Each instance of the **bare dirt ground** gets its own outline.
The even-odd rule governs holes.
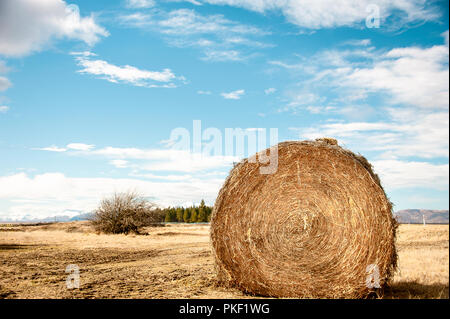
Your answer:
[[[209,225],[171,225],[146,229],[149,235],[113,235],[95,234],[87,222],[72,222],[41,225],[0,225],[0,298],[255,298],[237,290],[218,286],[215,279],[214,265],[209,242]],[[382,298],[449,298],[449,225],[401,225],[398,233],[399,269],[390,288],[386,289]],[[80,289],[66,289],[66,279],[68,275],[65,271],[69,264],[76,264],[80,270]]]

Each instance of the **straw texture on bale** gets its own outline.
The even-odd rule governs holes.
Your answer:
[[[308,298],[365,298],[371,293],[378,269],[380,287],[388,282],[396,267],[397,257],[395,246],[395,239],[397,224],[392,214],[392,206],[369,162],[364,158],[338,146],[336,140],[324,138],[315,141],[285,142],[278,144],[278,169],[274,174],[260,175],[259,167],[267,164],[251,163],[246,159],[234,166],[220,191],[215,204],[211,222],[211,238],[219,281],[249,293],[266,296]]]

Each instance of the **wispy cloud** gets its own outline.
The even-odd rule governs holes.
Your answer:
[[[176,87],[176,82],[185,81],[185,78],[181,76],[177,76],[169,69],[165,69],[162,71],[150,71],[137,68],[129,65],[119,66],[111,64],[103,60],[97,59],[91,59],[90,57],[96,55],[90,55],[85,52],[80,53],[71,53],[76,55],[77,64],[83,68],[77,72],[85,74],[92,74],[113,83],[124,83],[138,86],[151,88],[152,87]]]
[[[356,48],[352,50],[333,50],[321,53],[309,59],[309,64],[303,58],[297,63],[298,67],[288,69],[293,75],[301,69],[303,77],[286,97],[286,106],[281,110],[291,112],[325,113],[336,117],[309,126],[290,129],[296,133],[299,139],[312,139],[325,136],[337,138],[341,144],[357,152],[368,155],[388,190],[416,187],[440,190],[448,189],[449,125],[448,111],[449,107],[449,78],[448,62],[449,50],[447,45],[437,45],[429,47],[406,47],[392,49],[384,52],[367,46],[366,49]],[[367,111],[370,115],[367,120],[357,120],[353,118],[356,113],[359,117]],[[378,102],[365,102],[370,98],[378,100]]]
[[[166,18],[159,21],[158,25],[161,29],[162,33],[179,35],[182,34],[186,35],[195,34],[218,34],[229,35],[236,34],[263,35],[267,33],[258,28],[253,26],[243,24],[226,19],[223,15],[214,15],[204,16],[197,13],[193,10],[185,9],[172,10],[167,14]]]
[[[378,160],[372,162],[376,171],[380,173],[380,177],[384,185],[391,190],[398,189],[424,188],[442,190],[448,190],[449,168],[449,164],[434,164],[427,162],[410,161],[390,160]]]
[[[52,146],[40,148],[33,148],[33,150],[56,152],[68,152],[72,155],[94,156],[107,159],[109,164],[119,168],[123,168],[127,167],[136,170],[174,172],[194,172],[207,171],[212,169],[227,168],[234,162],[239,159],[234,156],[223,155],[195,154],[188,150],[164,149],[123,148],[110,146],[96,149],[94,145],[81,143],[71,143],[64,147]]]
[[[12,84],[9,79],[3,76],[1,76],[1,74],[6,74],[10,69],[6,64],[4,61],[0,60],[0,88],[0,92],[5,91],[12,86]]]
[[[393,98],[392,103],[405,103],[425,108],[444,108],[448,107],[449,92],[449,74],[448,65],[444,66],[448,62],[449,52],[448,47],[444,45],[424,49],[416,47],[394,49],[386,53],[380,61],[376,61],[372,67],[352,70],[346,75],[340,85],[355,87],[363,89],[369,92],[378,91],[385,91]]]
[[[322,107],[318,106],[325,102],[326,98],[322,97],[317,94],[306,91],[295,91],[293,92],[289,92],[288,95],[290,101],[283,107],[279,108],[278,112],[290,111],[295,114],[299,108],[309,109],[313,108]],[[315,111],[311,113],[316,113]]]
[[[271,47],[273,45],[255,39],[269,34],[269,32],[254,26],[245,24],[227,19],[222,15],[215,14],[211,15],[204,15],[200,14],[194,10],[186,9],[178,9],[166,12],[161,10],[146,13],[140,12],[135,12],[131,14],[125,14],[118,17],[120,23],[124,26],[142,29],[159,33],[163,35],[168,43],[173,46],[182,48],[191,47],[201,50],[203,53],[202,59],[210,61],[241,61],[252,57],[255,49]]]
[[[32,150],[46,151],[51,152],[66,152],[67,150],[67,148],[58,147],[54,145],[50,146],[41,148],[33,148]]]
[[[4,61],[0,60],[0,73],[7,73],[10,69],[6,64]]]
[[[46,147],[40,148],[33,148],[33,150],[47,151],[52,152],[65,152],[70,150],[75,151],[88,151],[92,150],[95,146],[95,145],[80,143],[70,143],[63,147],[59,147],[54,145]]]
[[[227,93],[221,93],[222,96],[226,99],[230,99],[237,100],[241,98],[245,93],[245,90],[241,89],[239,90],[234,91]]]
[[[149,8],[154,6],[155,5],[155,1],[153,0],[126,0],[126,6],[129,8]]]
[[[88,151],[94,148],[95,146],[95,145],[80,143],[71,143],[66,146],[69,149],[81,151]]]
[[[240,7],[261,13],[272,11],[281,11],[288,21],[302,28],[313,29],[329,28],[346,26],[353,27],[358,27],[367,19],[369,5],[376,5],[382,14],[382,23],[391,29],[394,28],[398,29],[412,23],[419,23],[434,20],[441,16],[439,10],[431,4],[424,1],[411,0],[405,1],[363,0],[337,1],[333,0],[318,1],[316,0],[295,0],[273,1],[249,0],[199,0],[200,2],[218,5],[226,5]],[[401,14],[396,14],[397,21],[391,18],[394,14],[400,12]],[[397,20],[400,15],[400,21]]]
[[[8,112],[10,108],[8,107],[10,106],[0,105],[0,113],[4,113]]]
[[[199,90],[198,89],[197,94],[204,95],[211,95],[212,93],[211,91]]]
[[[0,76],[0,92],[2,91],[6,91],[7,89],[11,87],[12,84],[11,83],[8,78]]]
[[[353,39],[351,40],[350,40],[343,42],[343,45],[358,46],[367,46],[371,45],[371,40],[369,39]]]
[[[131,27],[148,28],[153,27],[153,30],[169,35],[220,35],[225,38],[230,37],[234,37],[237,35],[266,35],[269,33],[253,26],[244,24],[227,19],[222,15],[218,14],[210,15],[202,15],[191,9],[178,9],[167,12],[163,11],[152,11],[147,13],[137,12],[130,14],[123,14],[118,17],[119,22],[125,26]]]
[[[328,50],[317,54],[311,57],[299,57],[295,63],[290,63],[279,61],[269,61],[271,65],[289,70],[293,75],[298,74],[302,77],[297,84],[303,88],[299,94],[297,87],[292,88],[287,99],[289,100],[283,110],[297,112],[301,108],[305,109],[310,106],[328,106],[330,110],[336,110],[337,104],[342,108],[344,103],[363,103],[369,96],[378,95],[387,106],[406,105],[415,107],[431,109],[448,109],[449,90],[449,75],[448,64],[449,50],[447,45],[436,45],[428,48],[416,47],[397,48],[386,51],[377,50],[373,47],[338,50]],[[320,101],[321,105],[310,105],[318,102],[305,98],[305,94],[311,96],[327,96],[327,101]]]
[[[391,108],[386,110],[388,116],[385,121],[373,122],[361,122],[329,123],[298,129],[299,137],[306,138],[315,138],[325,136],[332,136],[337,138],[350,147],[361,152],[373,151],[378,152],[378,157],[394,159],[400,158],[415,157],[428,159],[437,158],[448,158],[449,150],[449,146],[448,141],[449,137],[447,128],[449,127],[448,115],[448,111],[434,112],[420,111],[408,108]]]
[[[267,88],[269,89],[265,89],[264,91],[266,95],[269,95],[274,93],[278,90],[275,88]]]
[[[362,154],[369,154],[377,172],[381,175],[384,186],[389,190],[419,187],[424,188],[442,190],[448,188],[448,152],[449,147],[448,140],[448,112],[426,114],[426,111],[418,112],[406,109],[401,110],[395,109],[390,109],[391,120],[384,122],[364,122],[330,123],[303,128],[290,128],[295,131],[300,139],[313,139],[324,136],[337,138],[340,144]],[[436,164],[435,159],[441,159]]]
[[[111,160],[109,163],[117,168],[127,168],[129,166],[129,162],[125,160],[120,160],[120,159],[118,160]]]
[[[95,150],[88,153],[92,156],[100,156],[111,159],[116,162],[109,162],[117,167],[117,163],[122,167],[126,166],[137,170],[167,172],[196,172],[221,169],[229,167],[237,158],[233,156],[229,156],[201,154],[196,154],[186,150],[162,149],[150,149],[128,148],[105,147],[101,149]],[[122,160],[119,162],[116,160]]]
[[[204,56],[200,59],[207,61],[241,61],[245,59],[247,57],[242,56],[241,52],[240,51],[232,50],[206,50]]]

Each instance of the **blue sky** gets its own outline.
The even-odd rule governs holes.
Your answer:
[[[233,162],[248,154],[207,154],[199,158],[193,157],[193,141],[190,150],[174,150],[173,129],[184,128],[193,133],[193,120],[201,120],[202,130],[215,127],[224,137],[226,128],[240,128],[260,134],[257,128],[278,128],[278,141],[311,139],[324,136],[336,137],[340,144],[367,157],[371,161],[396,209],[417,208],[448,209],[448,134],[449,86],[448,1],[401,1],[215,0],[170,1],[126,0],[111,1],[7,0],[0,3],[0,219],[39,218],[93,210],[102,196],[115,191],[136,190],[162,206],[198,203],[202,198],[212,204]]]

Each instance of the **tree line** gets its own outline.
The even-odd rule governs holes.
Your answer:
[[[125,234],[131,233],[140,234],[143,227],[152,226],[157,226],[164,222],[184,222],[189,223],[210,222],[213,207],[206,206],[203,199],[199,206],[181,207],[157,208],[155,204],[145,199],[135,192],[127,191],[129,192],[116,193],[103,199],[90,218],[90,222],[96,231],[105,233],[116,234],[124,233]]]
[[[205,205],[204,199],[202,200],[199,206],[181,207],[170,207],[161,209],[161,215],[164,216],[164,222],[183,222],[188,223],[209,222],[211,218],[213,207]]]

